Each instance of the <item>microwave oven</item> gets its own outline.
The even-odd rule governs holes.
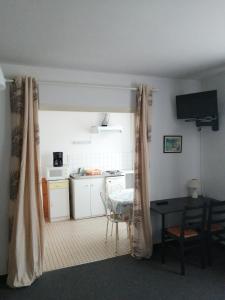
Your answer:
[[[68,167],[64,166],[62,167],[49,167],[47,168],[47,172],[46,176],[47,180],[61,180],[68,179],[69,177],[69,172]]]

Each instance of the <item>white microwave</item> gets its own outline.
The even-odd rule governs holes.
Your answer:
[[[69,172],[68,167],[62,166],[64,167],[47,167],[47,172],[46,176],[47,180],[63,180],[69,178]]]

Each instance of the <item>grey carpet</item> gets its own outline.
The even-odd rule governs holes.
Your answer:
[[[174,300],[178,299],[199,300],[225,300],[225,251],[223,248],[216,256],[213,266],[204,270],[200,269],[198,265],[198,260],[191,259],[187,266],[187,274],[183,277],[178,274],[179,270],[179,264],[170,256],[165,266],[160,263],[159,255],[155,254],[151,260],[144,260],[138,261],[128,256],[123,256],[102,261],[55,271],[46,273],[30,287],[12,290],[5,285],[4,279],[0,279],[0,299],[33,300],[59,300],[63,299],[68,300],[77,300],[81,299],[86,300],[92,299],[103,300],[133,300],[151,299],[154,300]]]

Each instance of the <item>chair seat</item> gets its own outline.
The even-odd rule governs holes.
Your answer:
[[[127,215],[120,214],[116,214],[112,213],[110,216],[111,221],[116,222],[127,222],[131,221],[131,217]]]
[[[166,229],[166,232],[177,237],[180,237],[181,235],[181,230],[179,226],[172,226],[174,227],[170,227]],[[189,238],[194,237],[199,235],[197,231],[193,229],[185,229],[184,232],[184,238]]]

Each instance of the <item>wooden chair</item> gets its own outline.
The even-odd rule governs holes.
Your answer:
[[[209,265],[212,265],[212,252],[213,244],[216,243],[224,242],[225,240],[225,201],[215,201],[211,200],[210,202],[208,215],[207,230],[206,234],[207,236],[207,243],[208,261]]]
[[[204,268],[205,266],[204,236],[205,238],[204,231],[206,212],[206,204],[196,207],[186,206],[183,211],[180,225],[171,227],[168,227],[165,231],[165,241],[173,241],[176,245],[176,249],[178,245],[180,264],[180,271],[181,275],[185,275],[185,251],[191,249],[195,247],[199,247],[201,256],[201,267]],[[166,243],[163,243],[163,247],[166,247]],[[164,248],[162,252],[165,256],[165,252]],[[163,257],[162,261],[165,261],[165,257]]]

